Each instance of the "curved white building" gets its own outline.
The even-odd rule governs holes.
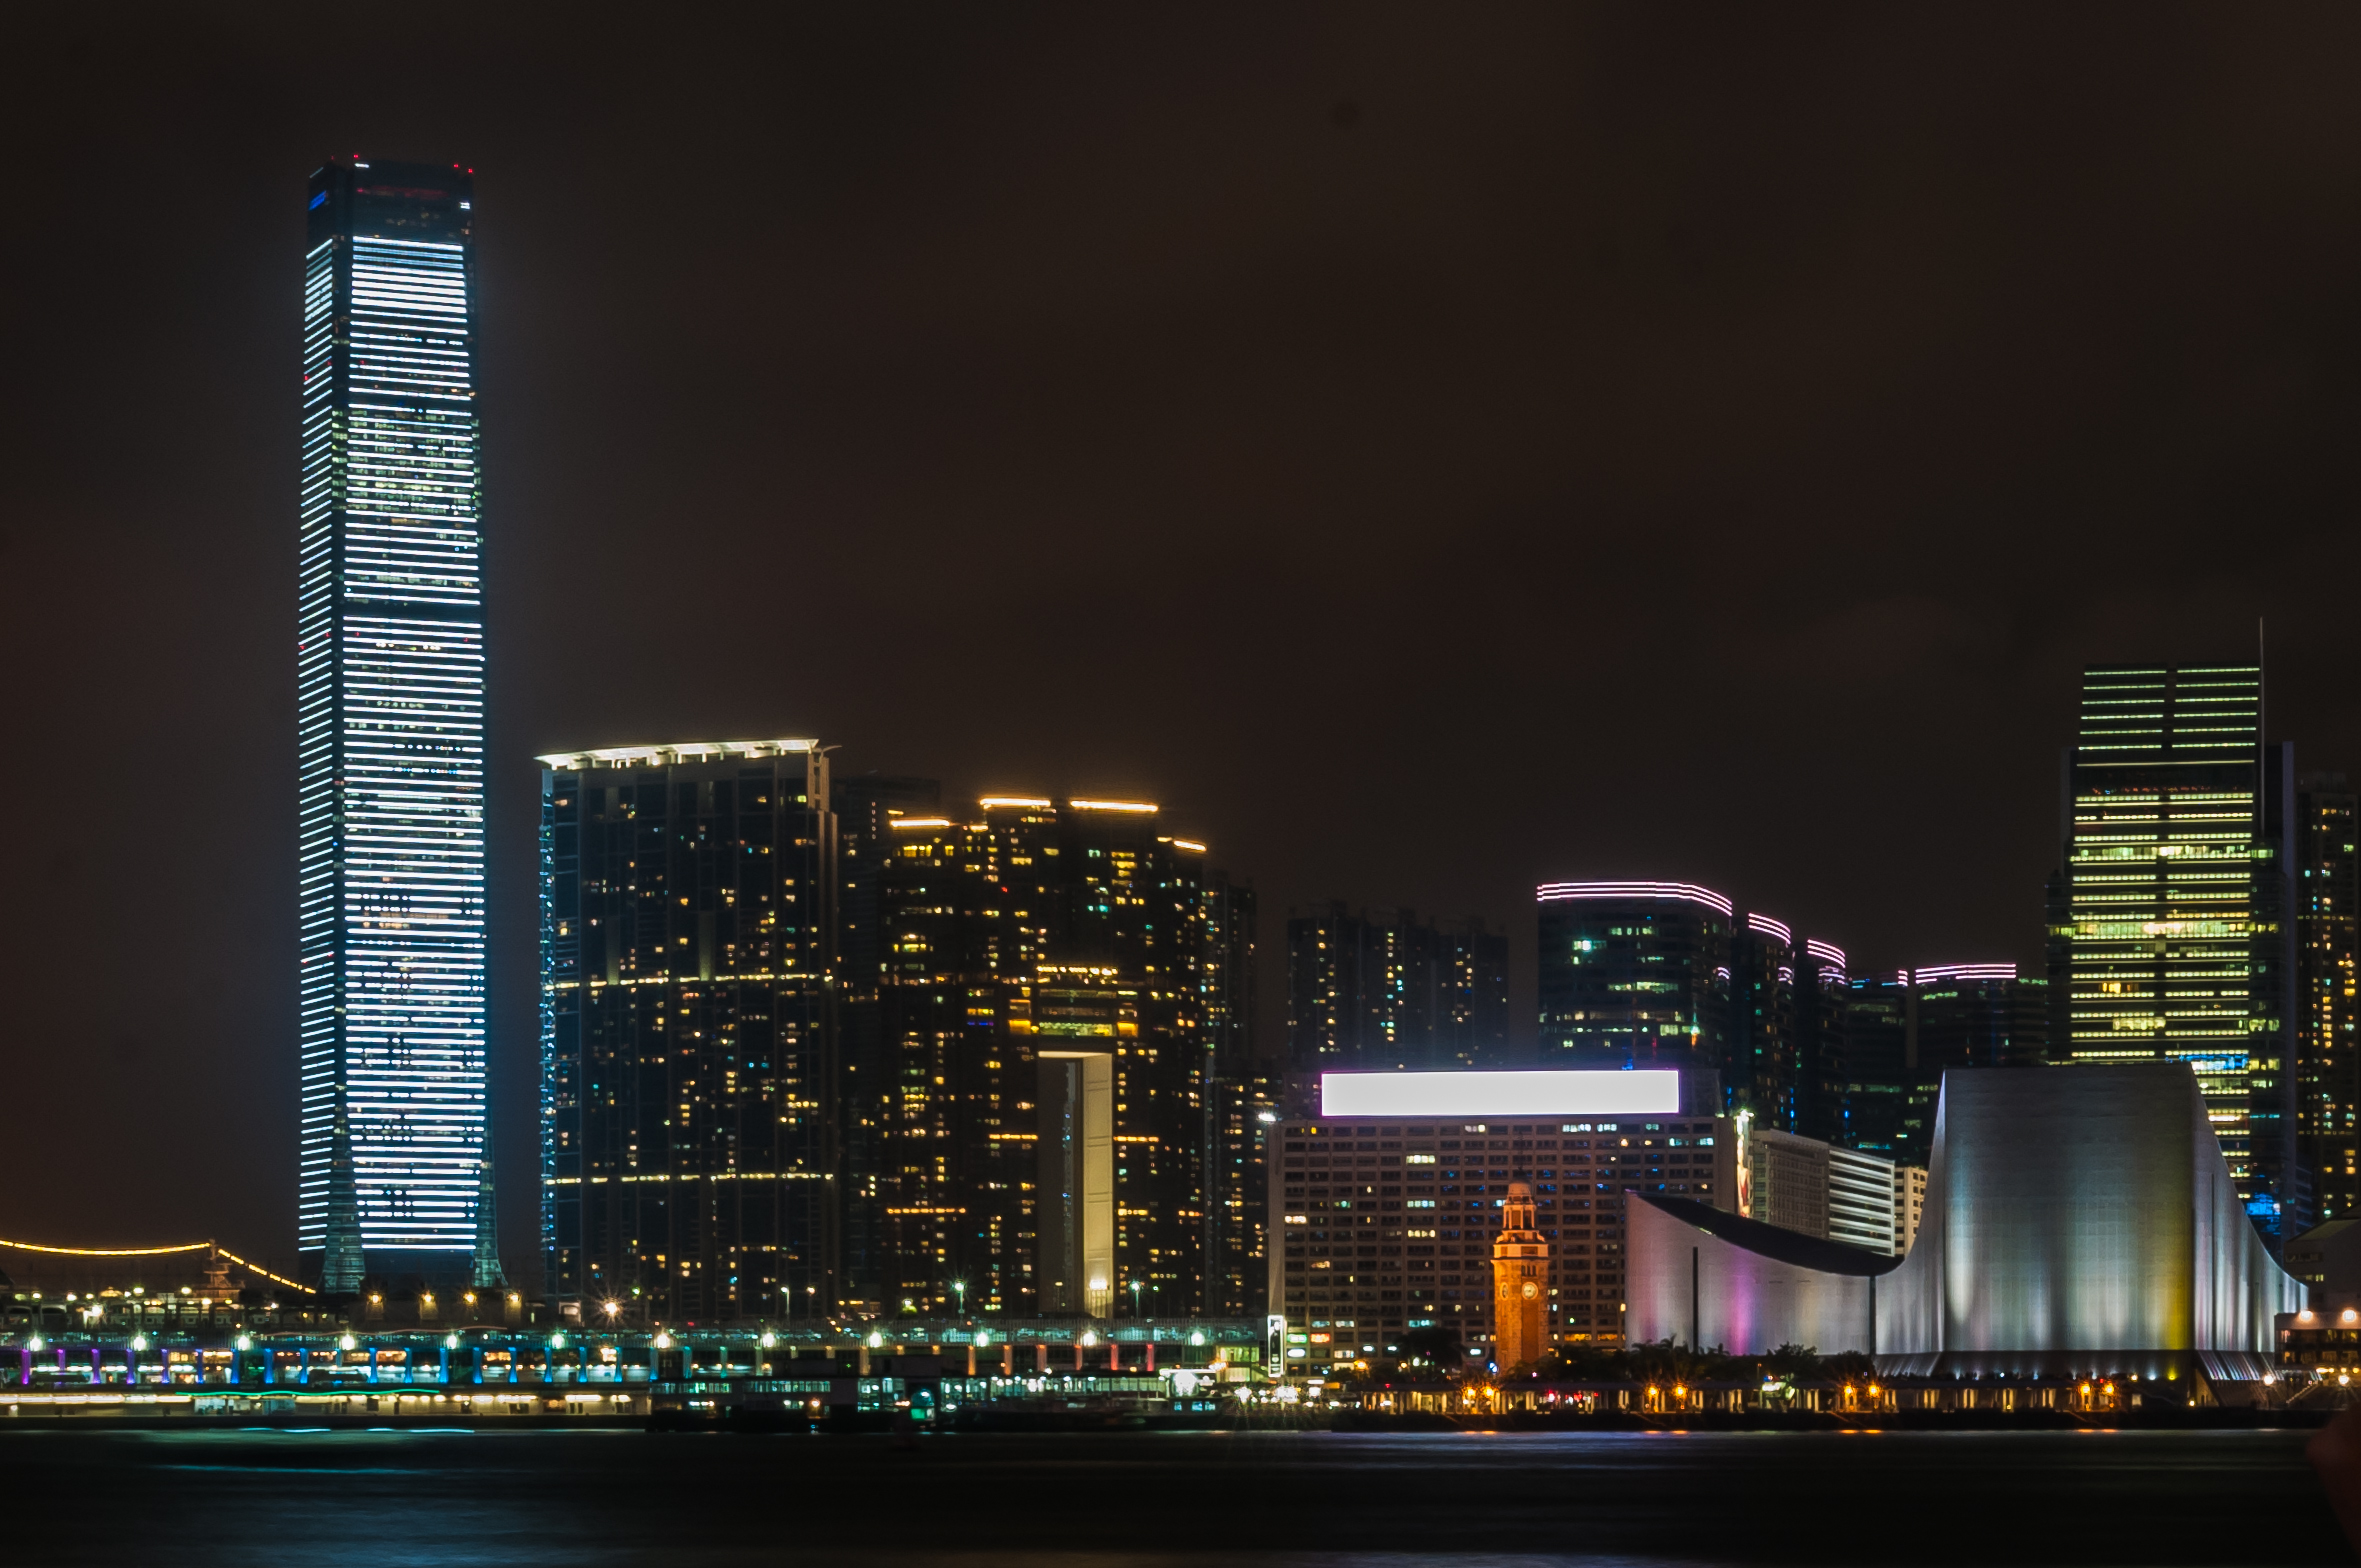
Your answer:
[[[1874,1352],[1891,1372],[2044,1375],[2100,1366],[2153,1375],[2195,1361],[2217,1378],[2261,1376],[2277,1313],[2298,1310],[2303,1288],[2272,1259],[2246,1215],[2189,1068],[2180,1063],[1950,1072],[1943,1082],[1923,1225],[1906,1260],[1896,1260],[1647,1197],[1629,1206],[1631,1341],[1671,1339],[1751,1353],[1789,1343]]]

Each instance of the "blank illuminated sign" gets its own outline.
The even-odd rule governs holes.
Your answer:
[[[1322,1116],[1520,1116],[1677,1114],[1679,1110],[1679,1073],[1670,1070],[1610,1071],[1493,1071],[1325,1073],[1321,1076]]]

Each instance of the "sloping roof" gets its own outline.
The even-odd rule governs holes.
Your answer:
[[[1779,1262],[1829,1273],[1854,1276],[1881,1276],[1900,1266],[1902,1258],[1803,1234],[1720,1210],[1692,1199],[1627,1192],[1627,1199],[1644,1202],[1692,1227],[1738,1247]]]
[[[2325,1222],[2311,1228],[2292,1238],[2288,1245],[2294,1246],[2306,1243],[2324,1247],[2361,1222],[2351,1219],[2339,1219]]]

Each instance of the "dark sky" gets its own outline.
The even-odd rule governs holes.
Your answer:
[[[1487,915],[1513,931],[1520,1019],[1530,1016],[1533,882],[1604,874],[1697,879],[1848,946],[1856,965],[2037,956],[2061,745],[2084,660],[2242,655],[2269,616],[2271,729],[2313,767],[2361,764],[2352,618],[2361,316],[2361,13],[2348,8],[1351,6],[784,9],[744,23],[683,9],[499,19],[478,5],[348,13],[200,7],[10,24],[0,531],[10,845],[0,935],[10,968],[0,1236],[91,1243],[188,1238],[290,1252],[295,1164],[293,643],[298,287],[304,178],[331,151],[476,167],[492,662],[495,1075],[509,1251],[525,1251],[533,1207],[533,754],[560,747],[805,733],[842,745],[839,766],[937,774],[950,788],[1146,792],[1264,894],[1264,1020],[1276,1026],[1285,906],[1327,896]]]

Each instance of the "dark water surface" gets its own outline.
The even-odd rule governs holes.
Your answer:
[[[2303,1458],[2301,1431],[1804,1434],[1116,1434],[1104,1436],[941,1435],[899,1452],[881,1437],[565,1432],[18,1431],[0,1430],[0,1562],[189,1565],[560,1564],[921,1563],[1081,1565],[1495,1563],[2350,1563]]]

